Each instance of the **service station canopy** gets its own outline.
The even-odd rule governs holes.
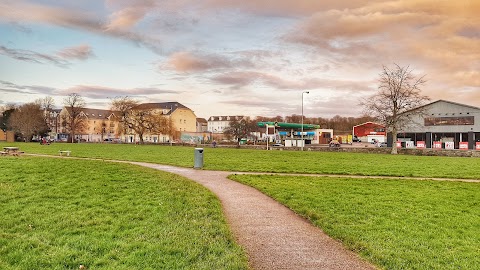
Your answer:
[[[258,122],[257,125],[259,127],[266,127],[267,125],[270,127],[274,127],[288,129],[300,129],[302,128],[302,124],[296,123],[273,122]],[[319,125],[309,124],[303,124],[303,129],[306,130],[319,129],[320,127]]]

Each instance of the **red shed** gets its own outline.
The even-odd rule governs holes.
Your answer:
[[[371,122],[367,122],[362,124],[354,126],[353,129],[353,136],[356,136],[360,138],[365,137],[369,135],[380,135],[384,136],[386,135],[385,126],[377,123]]]

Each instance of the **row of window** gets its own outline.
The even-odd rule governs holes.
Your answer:
[[[429,117],[424,119],[424,125],[427,126],[437,126],[458,125],[474,125],[474,116],[465,116],[463,117]]]

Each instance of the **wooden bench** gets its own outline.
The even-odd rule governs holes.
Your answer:
[[[9,153],[5,151],[2,151],[1,150],[0,155],[4,156],[8,154]]]
[[[12,155],[17,156],[21,156],[19,155],[26,153],[23,151],[15,151],[17,152],[12,152]]]
[[[65,150],[60,150],[59,152],[60,156],[63,156],[64,153],[66,156],[70,156],[71,151]]]

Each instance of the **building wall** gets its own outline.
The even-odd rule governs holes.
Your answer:
[[[480,109],[466,105],[459,104],[443,101],[438,101],[426,106],[425,112],[425,116],[418,116],[414,117],[412,122],[399,132],[432,132],[437,133],[442,132],[446,133],[465,132],[473,131],[478,132],[480,131]],[[474,125],[443,125],[425,126],[425,117],[443,117],[447,118],[460,117],[474,117]]]
[[[231,121],[235,119],[235,117],[237,121],[239,121],[244,117],[242,116],[210,116],[207,122],[207,129],[209,132],[216,133],[223,133],[230,125]]]
[[[381,135],[385,136],[386,135],[385,128],[383,125],[376,123],[370,122],[369,122],[353,127],[353,135],[358,137],[361,138],[366,137],[369,135]]]
[[[88,142],[98,142],[108,138],[118,138],[117,134],[119,123],[115,116],[110,113],[106,111],[102,112],[104,114],[96,115],[94,116],[88,113],[89,108],[85,108],[85,112],[87,112],[87,115],[82,115],[83,120],[85,125],[83,129],[76,131],[76,139],[82,139]],[[63,119],[68,119],[69,115],[65,107],[60,113],[59,119],[60,123],[59,133],[67,134],[69,132],[66,128],[61,125]]]
[[[97,142],[102,141],[109,138],[116,138],[117,129],[119,124],[119,122],[115,120],[95,118],[92,119],[88,117],[85,121],[87,124],[85,129],[80,132],[80,134],[85,135],[81,137],[90,142]]]
[[[196,124],[196,118],[197,118],[193,111],[189,109],[185,108],[179,108],[172,112],[170,116],[172,120],[176,130],[182,132],[196,132],[197,129]]]
[[[441,100],[422,106],[424,113],[421,115],[412,116],[412,121],[399,131],[397,135],[399,141],[403,141],[407,142],[411,141],[415,144],[410,144],[410,147],[415,147],[419,141],[427,148],[433,148],[435,142],[442,143],[442,148],[445,147],[444,143],[453,143],[453,148],[458,150],[463,143],[468,143],[468,149],[475,149],[476,142],[480,142],[480,108],[462,104]],[[388,147],[394,144],[391,134],[387,138]]]
[[[229,127],[229,121],[208,121],[208,125],[207,127],[209,132],[216,133],[223,133],[223,131]]]

